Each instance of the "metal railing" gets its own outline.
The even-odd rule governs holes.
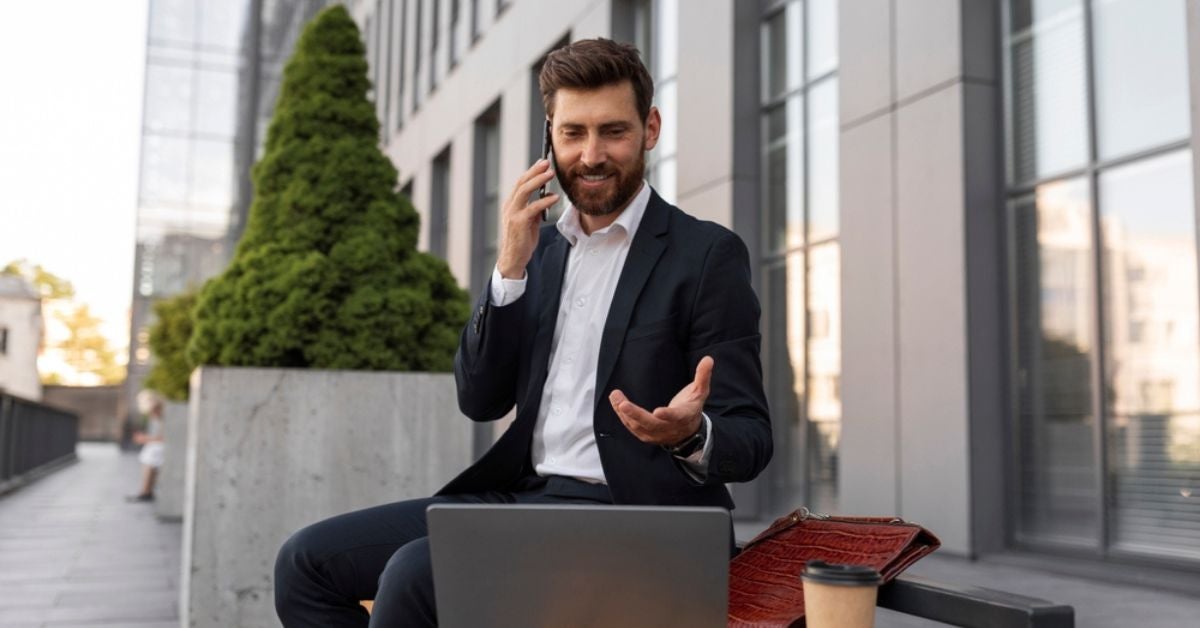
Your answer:
[[[5,488],[45,468],[74,458],[78,439],[79,419],[75,414],[0,392],[0,493]]]

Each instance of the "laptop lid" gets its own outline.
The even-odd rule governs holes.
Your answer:
[[[717,628],[727,626],[727,583],[731,533],[729,513],[720,508],[563,505],[510,505],[436,504],[427,511],[439,625],[449,628],[505,627],[618,626],[632,628],[680,625]]]

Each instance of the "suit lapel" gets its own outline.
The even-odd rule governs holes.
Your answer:
[[[594,404],[598,405],[617,361],[629,322],[640,295],[657,262],[667,247],[661,236],[667,232],[669,213],[667,204],[653,190],[645,212],[635,235],[619,279],[607,317],[601,341],[598,362]]]

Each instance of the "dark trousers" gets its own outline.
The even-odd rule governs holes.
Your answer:
[[[275,567],[275,606],[284,627],[412,627],[437,625],[433,582],[425,510],[431,504],[448,503],[531,504],[542,503],[612,503],[607,487],[559,477],[529,477],[519,482],[511,491],[436,497],[398,502],[340,515],[303,528],[286,541],[279,552]],[[374,599],[376,603],[370,616],[358,601]]]

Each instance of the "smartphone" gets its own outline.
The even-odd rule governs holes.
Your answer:
[[[553,148],[551,137],[551,121],[547,118],[544,123],[544,132],[542,142],[541,158],[549,161],[551,169],[557,168],[554,162]],[[544,198],[547,193],[547,187],[545,183],[538,190],[537,195],[539,199]],[[543,211],[543,221],[549,221],[549,207]]]

